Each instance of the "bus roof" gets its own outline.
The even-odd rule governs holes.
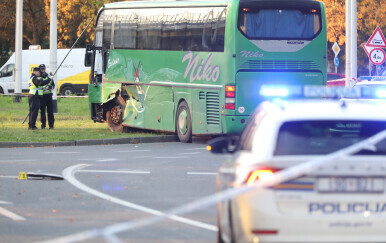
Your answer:
[[[167,7],[189,6],[224,6],[228,4],[228,3],[233,0],[214,0],[210,1],[129,1],[119,2],[109,3],[105,4],[102,8],[109,9],[125,8],[129,8],[160,7],[164,7],[169,6]]]

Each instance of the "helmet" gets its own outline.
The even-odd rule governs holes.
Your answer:
[[[45,64],[40,64],[39,67],[40,71],[42,69],[46,69],[46,68]]]

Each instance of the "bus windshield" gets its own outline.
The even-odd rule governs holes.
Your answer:
[[[301,10],[297,9],[255,9],[243,8],[239,17],[239,28],[244,35],[250,39],[291,40],[291,39],[300,40],[309,40],[314,38],[321,29],[320,19],[320,15],[316,9]]]

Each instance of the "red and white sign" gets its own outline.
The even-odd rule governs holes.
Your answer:
[[[380,65],[384,63],[385,61],[386,55],[384,51],[382,49],[376,48],[377,49],[373,49],[370,53],[370,61],[375,65]]]
[[[371,36],[366,44],[367,46],[371,47],[386,48],[386,40],[380,28],[381,27],[377,27]]]
[[[365,51],[368,57],[370,57],[370,53],[374,48],[375,50],[375,47],[371,47],[366,45],[366,43],[363,43],[361,44]]]

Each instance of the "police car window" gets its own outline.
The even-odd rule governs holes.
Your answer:
[[[342,120],[338,121],[304,121],[286,122],[280,128],[274,155],[302,155],[327,154],[342,149],[372,136],[381,131],[386,129],[386,121],[347,121]],[[376,145],[376,151],[367,150],[363,150],[356,154],[360,155],[362,154],[375,155],[386,155],[386,139]]]

